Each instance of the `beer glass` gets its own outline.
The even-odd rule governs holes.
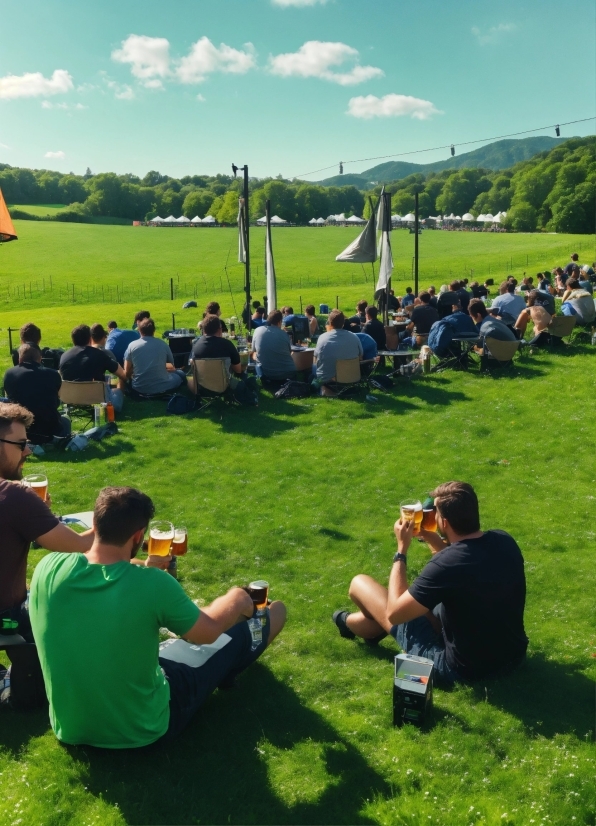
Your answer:
[[[253,601],[257,610],[261,610],[267,607],[268,591],[269,583],[263,580],[259,580],[251,582],[246,590]]]
[[[42,474],[31,474],[23,477],[23,484],[28,487],[32,488],[37,495],[45,502],[47,498],[48,485],[48,481],[46,476]]]
[[[409,521],[413,521],[414,525],[414,535],[418,534],[422,522],[423,514],[422,505],[419,500],[406,500],[400,504],[401,514],[403,520]]]
[[[436,510],[433,506],[432,508],[423,508],[423,514],[421,527],[425,530],[435,532],[437,531]]]
[[[188,549],[187,530],[184,526],[174,527],[174,537],[171,548],[171,553],[175,556],[185,555]]]
[[[155,520],[150,522],[148,554],[158,556],[168,556],[170,553],[170,547],[175,536],[174,527],[172,522]]]

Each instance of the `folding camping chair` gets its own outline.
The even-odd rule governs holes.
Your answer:
[[[235,402],[234,396],[232,392],[227,358],[206,358],[204,359],[194,359],[192,363],[192,392],[209,404],[217,398],[221,398],[225,401],[231,403]]]
[[[76,416],[80,416],[84,418],[89,418],[92,425],[94,422],[94,405],[104,403],[108,401],[107,387],[105,382],[96,381],[76,382],[63,380],[59,393],[59,397],[62,403],[69,406],[69,412]]]
[[[520,341],[504,341],[489,337],[483,338],[483,353],[481,357],[481,370],[490,371],[491,367],[504,368],[512,367],[515,354],[519,351],[520,345]]]
[[[555,316],[552,319],[547,329],[550,337],[550,344],[555,346],[564,343],[563,338],[572,336],[574,328],[577,322],[576,316]]]
[[[362,361],[358,357],[350,359],[338,359],[336,363],[336,374],[334,379],[322,387],[322,393],[324,396],[339,397],[346,394],[350,391],[364,389],[369,387],[369,378],[376,364],[375,359]]]

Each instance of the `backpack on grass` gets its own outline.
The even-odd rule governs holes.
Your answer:
[[[303,398],[307,397],[311,395],[311,385],[307,383],[291,380],[287,380],[278,391],[274,393],[275,398],[280,399]]]

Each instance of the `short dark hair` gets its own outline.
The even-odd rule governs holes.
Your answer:
[[[405,291],[407,294],[411,294],[412,292],[412,288],[407,286]]]
[[[287,315],[291,315],[294,314],[294,311],[292,307],[290,306],[286,306],[284,309],[284,311]]]
[[[576,261],[580,258],[579,257],[578,253],[575,253],[575,252],[571,254],[571,260]]]
[[[90,343],[91,335],[90,327],[87,325],[79,325],[71,331],[71,336],[74,346],[86,346]]]
[[[431,300],[431,296],[429,292],[425,291],[424,291],[420,293],[418,297],[421,302],[425,304],[429,304]]]
[[[11,427],[13,422],[20,422],[27,428],[32,426],[34,419],[33,414],[27,409],[20,405],[12,403],[0,403],[0,434]]]
[[[267,315],[267,320],[270,325],[277,325],[281,322],[283,318],[282,311],[278,310],[273,310]]]
[[[431,494],[435,501],[435,506],[440,515],[447,520],[455,532],[460,535],[467,535],[480,530],[479,506],[477,495],[470,484],[458,481],[451,481],[438,486]]]
[[[360,300],[357,304],[356,307],[359,312],[365,311],[368,305],[368,304],[367,300],[362,299],[364,300]]]
[[[453,280],[449,285],[449,290],[453,292],[457,291],[458,290],[460,286],[460,282],[457,280]]]
[[[255,308],[255,313],[256,313],[261,316],[264,316],[266,312],[265,307],[261,306],[259,306]]]
[[[150,337],[154,335],[155,331],[155,323],[153,319],[149,318],[144,318],[138,325],[138,330],[141,336]]]
[[[484,303],[481,299],[476,298],[471,300],[468,307],[469,315],[471,316],[476,315],[480,315],[483,319],[488,315],[486,307]]]
[[[151,317],[150,311],[146,310],[140,310],[142,311],[138,311],[135,315],[134,320],[138,326],[139,322],[143,320],[143,319],[147,319]]]
[[[305,313],[308,315],[313,315],[313,317],[316,313],[316,310],[314,305],[310,304],[305,307]]]
[[[258,299],[252,302],[252,306],[255,310],[259,308],[261,305],[260,299],[259,301]]]
[[[107,327],[110,330],[117,329],[118,326],[116,321],[114,320],[112,320],[108,322]]]
[[[26,323],[21,327],[19,332],[21,342],[30,342],[38,344],[41,340],[41,331],[39,327],[32,323]]]
[[[566,284],[566,288],[569,289],[579,289],[580,285],[579,280],[573,277],[571,277],[567,280]]]
[[[209,314],[203,319],[201,327],[204,335],[209,336],[217,334],[218,331],[222,329],[221,320],[217,315]]]
[[[378,314],[378,311],[377,307],[373,305],[369,305],[366,309],[366,315],[367,315],[372,319],[376,319]]]
[[[107,333],[102,324],[96,323],[91,326],[90,330],[91,338],[94,343],[98,343],[107,337]]]
[[[206,315],[215,315],[219,314],[220,310],[220,306],[218,302],[212,301],[207,304],[206,309]]]
[[[100,492],[95,503],[93,520],[95,532],[100,541],[121,547],[127,543],[134,533],[140,530],[145,531],[154,514],[154,506],[152,500],[145,494],[133,487],[104,487]]]
[[[42,359],[41,349],[34,343],[25,342],[18,347],[19,364],[26,362],[33,362],[40,363]]]
[[[345,317],[343,312],[338,309],[333,309],[328,317],[328,324],[334,329],[343,329],[345,322]]]

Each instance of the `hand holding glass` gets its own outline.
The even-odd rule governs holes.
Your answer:
[[[166,556],[170,555],[170,548],[175,535],[174,527],[171,522],[154,520],[150,524],[148,554],[151,556]]]
[[[253,601],[257,610],[261,610],[267,607],[268,591],[269,583],[263,580],[258,580],[250,583],[245,589]]]
[[[414,527],[413,534],[418,536],[423,516],[422,503],[418,500],[407,500],[402,502],[400,506],[402,519],[408,521],[414,521]]]

